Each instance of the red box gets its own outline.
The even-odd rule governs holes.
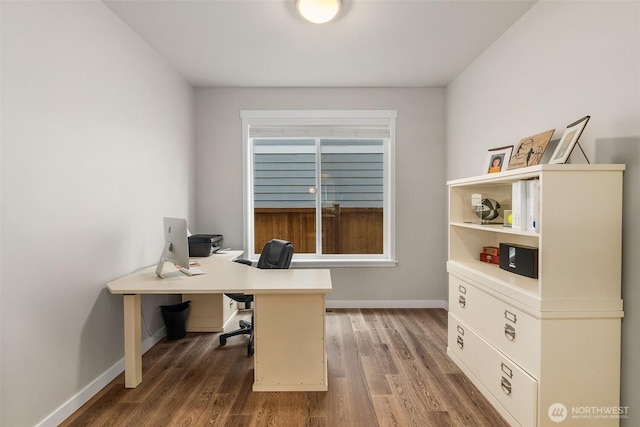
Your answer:
[[[495,264],[499,264],[499,255],[497,255],[485,252],[480,253],[480,261]]]

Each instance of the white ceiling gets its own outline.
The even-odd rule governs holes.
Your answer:
[[[153,47],[194,86],[226,87],[444,87],[449,83],[531,7],[536,1],[509,0],[343,0],[343,7],[338,19],[323,26],[306,22],[295,12],[295,0],[103,0],[106,5]]]

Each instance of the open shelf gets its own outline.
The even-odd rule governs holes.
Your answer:
[[[466,222],[451,222],[450,225],[454,227],[466,228],[476,230],[492,232],[506,234],[510,234],[522,236],[533,237],[538,237],[539,233],[532,231],[514,229],[509,227],[506,227],[500,224],[478,224]]]

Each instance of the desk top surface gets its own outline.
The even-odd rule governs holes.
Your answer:
[[[155,265],[143,269],[126,276],[107,283],[107,287],[112,294],[156,294],[213,293],[236,292],[256,294],[299,293],[329,293],[332,289],[330,270],[326,269],[309,269],[263,270],[247,266],[233,261],[241,255],[243,251],[223,251],[204,258],[192,258],[202,265],[198,267],[207,274],[189,276],[183,275],[162,279],[155,274]],[[165,272],[174,268],[168,262],[165,266]]]

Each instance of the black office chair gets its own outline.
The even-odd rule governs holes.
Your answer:
[[[288,269],[290,265],[294,249],[292,243],[284,240],[274,239],[265,244],[256,267],[260,269]],[[253,345],[254,339],[253,316],[250,323],[240,319],[240,329],[220,335],[220,345],[224,346],[228,338],[237,335],[249,335],[248,354],[250,356],[254,353]],[[238,293],[227,293],[226,295],[235,301],[244,303],[246,308],[250,308],[253,301],[253,295]],[[251,262],[247,260],[236,260],[236,262],[251,266]]]

